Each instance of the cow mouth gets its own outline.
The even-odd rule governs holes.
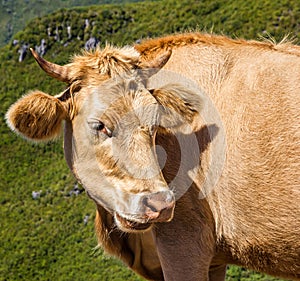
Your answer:
[[[152,224],[150,223],[141,223],[130,220],[123,217],[117,213],[115,213],[115,219],[117,224],[121,230],[128,232],[132,232],[145,231],[151,228]]]

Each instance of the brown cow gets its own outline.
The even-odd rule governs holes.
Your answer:
[[[144,277],[153,280],[224,280],[227,264],[236,264],[285,278],[300,279],[300,211],[299,207],[300,189],[300,112],[299,82],[300,64],[299,47],[288,43],[276,44],[265,42],[234,40],[221,36],[193,33],[172,36],[146,41],[139,45],[120,49],[111,47],[78,56],[67,66],[59,66],[48,62],[34,54],[41,67],[50,75],[69,84],[66,91],[55,97],[36,91],[17,101],[7,113],[7,121],[12,129],[27,138],[35,140],[47,140],[56,137],[60,131],[61,121],[65,119],[64,142],[66,160],[72,171],[97,205],[96,230],[100,243],[106,251],[120,258],[130,267]],[[155,74],[148,82],[148,76]]]

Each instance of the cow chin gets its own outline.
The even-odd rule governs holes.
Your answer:
[[[117,213],[116,212],[114,216],[116,224],[119,229],[125,232],[134,233],[140,232],[144,232],[150,230],[153,224],[145,222],[146,223],[133,221],[132,220],[125,218],[119,214]]]

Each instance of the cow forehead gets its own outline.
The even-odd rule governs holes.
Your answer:
[[[96,87],[91,88],[82,105],[82,111],[87,113],[87,118],[99,118],[104,115],[109,118],[119,121],[125,118],[133,118],[134,115],[138,119],[140,124],[152,126],[158,124],[158,119],[159,117],[158,112],[159,106],[157,101],[141,82],[135,79],[124,79],[120,80],[116,79],[112,79],[109,81]]]

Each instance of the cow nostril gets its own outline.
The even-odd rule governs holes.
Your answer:
[[[173,194],[167,191],[168,192],[160,192],[152,194],[145,196],[142,201],[145,206],[149,208],[152,212],[160,212],[165,209],[173,207],[174,203],[174,198]]]
[[[159,210],[158,211],[157,206],[155,206],[155,202],[152,202],[154,201],[147,197],[143,199],[143,204],[147,207],[153,212],[158,212]]]

